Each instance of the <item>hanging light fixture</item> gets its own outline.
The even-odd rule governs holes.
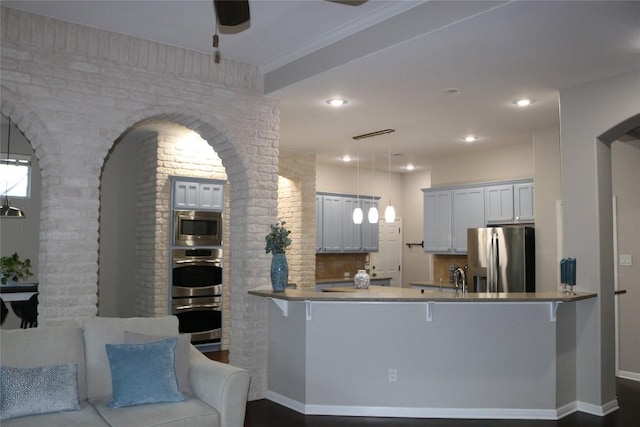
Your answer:
[[[384,216],[385,222],[389,223],[393,223],[395,220],[395,210],[391,203],[391,189],[390,168],[390,164],[391,154],[389,146],[388,157],[388,172],[389,198],[389,202],[385,210]]]
[[[11,206],[9,201],[8,194],[8,179],[5,186],[5,192],[3,202],[0,208],[0,217],[5,218],[25,218],[24,212],[20,209],[16,207]],[[5,162],[7,165],[11,163],[10,156],[10,142],[11,124],[11,119],[9,119],[8,130],[7,158],[6,158]]]
[[[372,196],[372,201],[371,206],[368,211],[368,222],[371,224],[378,223],[379,217],[377,208],[375,205],[374,196]],[[373,183],[374,175],[374,159],[375,155],[372,151],[372,181]]]
[[[352,214],[353,224],[362,224],[363,220],[363,212],[360,206],[359,197],[359,147],[357,141],[356,142],[357,153],[356,157],[357,177],[357,205]]]

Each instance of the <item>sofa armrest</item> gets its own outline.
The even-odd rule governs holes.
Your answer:
[[[211,360],[198,351],[195,347],[191,346],[189,376],[192,390],[197,397],[214,407],[220,414],[220,427],[243,427],[247,402],[250,379],[250,375],[247,370]]]

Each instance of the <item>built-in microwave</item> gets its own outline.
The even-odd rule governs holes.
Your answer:
[[[185,211],[181,210],[174,213],[174,246],[222,246],[223,219],[221,212],[203,211]]]

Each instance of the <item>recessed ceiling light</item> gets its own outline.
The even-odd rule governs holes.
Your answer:
[[[339,107],[344,105],[349,102],[345,99],[341,98],[333,98],[326,101],[329,105],[336,107]]]
[[[409,171],[411,171],[415,169],[415,166],[413,164],[409,164],[405,166],[405,169]]]
[[[344,162],[352,162],[350,161],[354,160],[356,159],[348,155],[345,155],[341,157],[340,160]]]
[[[469,135],[465,137],[464,136],[464,141],[468,143],[470,143],[475,141],[479,139],[479,137],[473,135]]]
[[[528,106],[533,103],[533,100],[526,98],[523,98],[515,100],[512,103],[520,107],[524,107]]]
[[[461,94],[461,93],[460,89],[456,88],[447,88],[443,90],[444,93],[450,95],[457,95]]]

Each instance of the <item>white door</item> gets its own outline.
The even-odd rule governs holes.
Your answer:
[[[402,222],[401,218],[396,218],[394,223],[388,223],[381,219],[379,223],[379,247],[378,252],[372,252],[370,256],[370,273],[372,278],[375,277],[381,278],[386,277],[391,277],[391,287],[401,287],[402,283],[401,279],[402,275],[400,270],[402,262],[402,241],[401,226]]]

